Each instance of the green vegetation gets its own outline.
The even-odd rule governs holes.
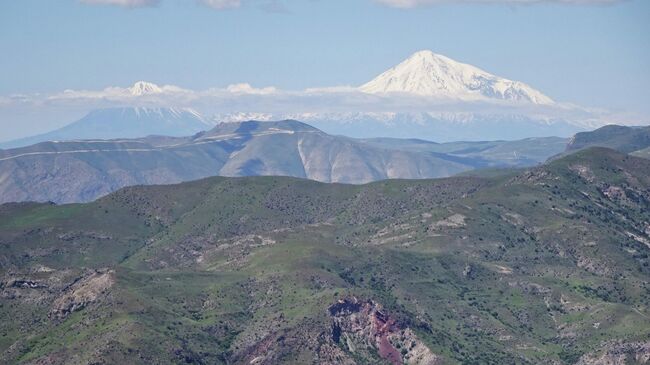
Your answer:
[[[592,147],[603,147],[610,148],[625,153],[633,153],[636,151],[641,151],[650,147],[650,127],[631,127],[615,125],[608,125],[589,132],[582,132],[575,135],[567,147],[567,151],[574,151]]]
[[[389,363],[380,350],[370,346],[366,349],[335,328],[330,307],[343,298],[358,298],[379,303],[398,328],[409,328],[428,349],[448,364],[574,364],[586,355],[607,349],[614,340],[624,344],[644,342],[650,337],[648,278],[650,271],[650,161],[603,149],[588,149],[530,170],[484,177],[462,177],[421,181],[389,180],[361,186],[326,184],[286,177],[212,178],[176,185],[126,188],[94,202],[82,205],[10,204],[0,206],[0,356],[1,363],[193,363],[202,364]],[[411,339],[408,345],[395,345],[403,357],[416,346]]]

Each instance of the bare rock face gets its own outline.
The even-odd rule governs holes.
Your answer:
[[[411,329],[399,323],[396,317],[391,315],[379,304],[371,300],[363,301],[353,297],[340,300],[328,307],[326,322],[306,322],[292,329],[273,332],[235,355],[230,359],[233,364],[270,365],[280,363],[291,352],[300,352],[307,357],[292,360],[297,363],[310,363],[322,365],[353,365],[361,363],[389,363],[395,365],[442,365],[442,358],[434,354],[417,336]]]
[[[632,363],[637,364],[646,364],[650,363],[650,341],[644,342],[634,342],[630,343],[614,342],[609,342],[602,345],[602,350],[583,355],[575,365],[623,365]]]
[[[457,228],[464,227],[466,224],[465,220],[467,220],[465,216],[461,214],[454,214],[442,220],[436,222],[431,225],[431,230],[438,230],[446,228]]]
[[[329,313],[332,319],[332,327],[331,334],[333,342],[350,353],[362,352],[369,348],[375,349],[381,358],[395,365],[404,364],[430,365],[439,364],[442,359],[431,352],[410,328],[401,326],[396,319],[385,311],[381,305],[371,300],[361,301],[354,297],[341,300],[329,307]]]
[[[71,285],[64,291],[63,295],[59,297],[53,302],[50,314],[50,318],[57,319],[63,319],[74,312],[82,309],[90,304],[95,302],[107,294],[108,289],[112,287],[115,282],[115,272],[112,270],[98,270],[80,279]]]

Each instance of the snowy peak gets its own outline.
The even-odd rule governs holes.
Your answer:
[[[168,123],[175,121],[179,121],[182,123],[185,121],[191,121],[193,125],[201,123],[210,127],[214,124],[208,122],[202,115],[193,109],[189,108],[178,108],[170,107],[166,108],[144,107],[134,107],[132,108],[127,108],[105,109],[102,111],[109,111],[116,110],[123,114],[126,113],[130,113],[135,114],[136,118],[162,121]]]
[[[131,94],[135,96],[139,96],[151,94],[159,94],[163,92],[163,89],[156,84],[143,81],[139,81],[134,84],[129,90]]]
[[[363,92],[376,94],[383,93],[404,93],[450,99],[473,100],[495,99],[527,102],[537,104],[553,104],[552,99],[523,83],[498,77],[471,65],[461,63],[444,56],[436,54],[430,51],[421,51],[414,54],[398,65],[385,72],[359,88]]]

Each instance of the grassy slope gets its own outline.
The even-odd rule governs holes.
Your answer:
[[[630,153],[633,155],[639,157],[650,159],[650,147],[649,147]]]
[[[434,352],[445,357],[449,363],[574,363],[582,353],[598,349],[602,342],[613,338],[629,341],[648,338],[648,247],[629,234],[647,238],[646,225],[650,221],[649,162],[602,149],[591,149],[515,176],[499,176],[489,180],[462,178],[422,181],[389,181],[360,186],[325,184],[290,178],[214,178],[173,186],[127,188],[91,204],[57,206],[28,204],[4,206],[0,210],[0,243],[4,294],[0,299],[0,348],[4,362],[28,362],[43,358],[56,362],[221,363],[242,361],[263,339],[276,338],[270,351],[276,363],[312,362],[316,346],[309,339],[329,334],[326,308],[340,297],[353,296],[376,299],[419,335]],[[92,268],[114,267],[116,283],[105,296],[62,320],[48,319],[48,313],[59,291],[56,282],[70,283]],[[18,277],[48,284],[48,289],[14,289],[6,287],[9,279]],[[444,225],[454,215],[463,217],[464,224]],[[618,186],[625,194],[602,194]],[[376,363],[371,354],[357,361]],[[38,270],[41,264],[56,271]]]
[[[638,127],[632,127],[613,125],[608,125],[589,132],[582,132],[575,135],[567,147],[567,151],[572,151],[596,146],[610,148],[625,153],[629,153],[646,148],[650,145],[650,127],[646,126]]]

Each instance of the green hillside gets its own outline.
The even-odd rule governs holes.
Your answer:
[[[92,203],[69,205],[23,203],[0,205],[0,362],[44,364],[165,364],[170,363],[237,364],[596,364],[616,358],[641,363],[650,356],[649,274],[650,232],[650,161],[601,148],[591,148],[517,174],[498,174],[494,177],[461,177],[432,180],[393,180],[355,186],[280,177],[212,178],[176,185],[125,188]]]
[[[567,151],[573,151],[593,147],[607,147],[625,153],[630,153],[650,147],[650,127],[646,126],[642,127],[633,127],[614,125],[608,125],[592,131],[577,133],[567,145]]]

